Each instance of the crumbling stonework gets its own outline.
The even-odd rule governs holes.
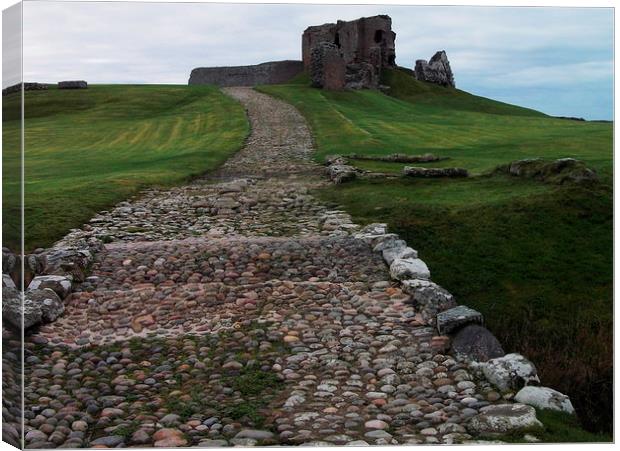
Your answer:
[[[58,83],[58,89],[87,89],[88,85],[86,81],[82,80],[73,80],[69,81],[62,81]]]
[[[311,62],[309,71],[313,87],[323,88],[333,90],[341,89],[345,82],[346,67],[340,55],[336,45],[326,42],[322,42],[313,48],[311,54]]]
[[[426,60],[417,60],[415,64],[415,75],[418,80],[437,84],[448,87],[455,87],[454,77],[445,51],[442,50],[435,53],[435,54],[428,63]]]
[[[378,88],[381,68],[395,67],[395,34],[391,29],[391,18],[386,15],[380,15],[348,22],[342,21],[316,26],[308,27],[304,32],[302,38],[302,56],[304,67],[310,74],[314,86],[321,87],[328,89],[358,88]],[[341,78],[342,68],[344,65],[344,79]],[[326,57],[327,61],[321,59]],[[324,82],[329,79],[329,83]]]
[[[39,90],[46,90],[50,87],[48,84],[32,82],[24,82],[23,85],[24,91]],[[16,92],[20,92],[22,87],[22,82],[17,84],[13,85],[7,87],[2,90],[2,95],[4,96]]]
[[[272,84],[283,83],[289,80],[303,71],[303,65],[301,61],[286,60],[284,61],[268,62],[256,65],[244,66],[220,67],[205,67],[193,69],[190,75],[189,82],[190,85],[199,84],[211,84],[223,87],[238,86],[254,86],[264,84]]]

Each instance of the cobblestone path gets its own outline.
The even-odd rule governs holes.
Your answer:
[[[253,129],[245,146],[218,171],[185,186],[166,190],[152,189],[92,219],[84,229],[71,234],[109,237],[86,282],[68,299],[64,316],[27,338],[25,405],[27,447],[209,446],[291,444],[384,444],[451,443],[469,440],[464,424],[498,396],[489,386],[474,383],[466,365],[436,351],[431,346],[434,329],[425,325],[396,284],[391,281],[384,260],[353,234],[359,229],[345,213],[321,204],[310,192],[325,183],[321,168],[311,161],[312,137],[301,115],[291,106],[245,87],[225,90],[245,105]]]

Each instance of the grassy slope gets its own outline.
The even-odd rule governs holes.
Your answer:
[[[610,124],[572,121],[551,118],[535,111],[494,101],[456,90],[451,90],[416,81],[402,71],[390,71],[385,74],[385,82],[391,86],[391,97],[373,91],[345,92],[327,92],[299,84],[264,86],[260,90],[291,102],[307,117],[314,130],[318,149],[316,157],[321,160],[325,155],[355,153],[373,155],[385,155],[393,153],[421,154],[430,152],[452,158],[428,166],[454,166],[464,167],[475,173],[482,173],[510,160],[542,156],[551,158],[570,157],[582,159],[606,176],[611,174],[611,144],[612,128]],[[361,163],[367,168],[401,171],[403,165],[386,163]]]
[[[69,228],[79,226],[96,212],[128,197],[143,187],[154,184],[165,185],[181,181],[215,167],[240,147],[249,129],[242,106],[211,86],[163,86],[91,85],[88,90],[67,90],[31,91],[26,93],[25,119],[26,225],[26,250],[49,245],[64,234]],[[4,188],[3,203],[5,222],[3,236],[5,246],[15,247],[18,237],[19,181],[15,175],[19,170],[19,96],[11,95],[3,99]]]
[[[321,197],[343,206],[361,222],[385,221],[418,249],[433,273],[433,279],[453,292],[460,302],[483,311],[488,325],[508,350],[521,352],[535,361],[544,383],[570,394],[587,429],[611,432],[612,356],[612,125],[553,119],[540,113],[416,81],[399,70],[384,74],[391,96],[370,91],[334,93],[314,90],[301,84],[264,87],[260,89],[294,103],[312,124],[318,148],[317,159],[331,153],[388,154],[398,152],[413,154],[429,152],[452,158],[435,166],[464,166],[477,175],[514,159],[530,157],[560,158],[569,156],[582,159],[601,173],[603,184],[594,188],[558,187],[502,176],[481,176],[463,180],[430,180],[360,181],[322,191]],[[401,171],[403,164],[357,162],[370,169]],[[583,440],[609,440],[609,436],[583,436]]]

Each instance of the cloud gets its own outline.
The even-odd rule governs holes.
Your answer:
[[[613,10],[609,8],[438,7],[367,5],[243,4],[83,2],[25,1],[24,6],[24,78],[28,81],[57,81],[69,78],[85,79],[92,83],[186,83],[191,69],[200,66],[244,65],[282,59],[301,59],[301,34],[306,26],[379,14],[390,14],[396,34],[397,64],[412,68],[416,59],[429,59],[436,50],[443,49],[447,51],[460,88],[484,95],[491,93],[512,99],[517,103],[547,111],[555,110],[554,100],[533,90],[543,89],[551,85],[573,93],[574,105],[588,105],[576,96],[599,96],[598,105],[612,97],[613,59]],[[591,115],[594,111],[575,111],[566,109],[565,115]],[[598,84],[597,89],[579,91],[578,86]],[[611,106],[604,114],[608,119],[612,114]],[[570,108],[571,102],[564,102],[562,108]]]

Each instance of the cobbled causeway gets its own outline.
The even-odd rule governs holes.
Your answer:
[[[473,381],[466,364],[431,347],[434,328],[425,325],[397,284],[390,279],[388,267],[369,245],[353,236],[359,228],[344,211],[334,210],[318,201],[311,193],[327,183],[321,167],[310,160],[314,142],[303,118],[292,106],[248,88],[230,88],[225,91],[245,105],[252,130],[244,146],[218,170],[179,188],[151,189],[93,218],[82,230],[71,233],[109,237],[103,251],[98,254],[90,277],[68,298],[64,315],[26,338],[25,405],[27,448],[71,447],[194,446],[328,444],[337,445],[451,443],[471,440],[463,425],[482,408],[499,398],[487,383]]]

